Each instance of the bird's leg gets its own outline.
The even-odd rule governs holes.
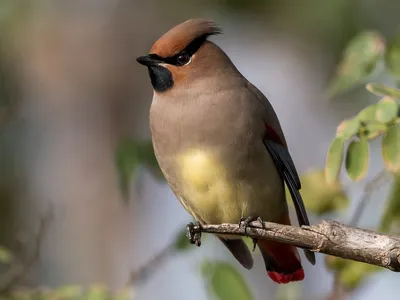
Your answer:
[[[246,236],[247,234],[247,228],[248,228],[250,223],[254,221],[258,221],[263,227],[263,220],[259,217],[249,216],[251,217],[241,218],[241,219],[239,223],[239,227],[243,229],[244,229]],[[255,238],[253,238],[253,249],[252,251],[254,252],[256,247],[257,241],[257,239]]]
[[[188,234],[186,234],[191,244],[194,244],[199,247],[201,246],[201,232],[199,231],[195,231],[195,227],[197,227],[201,228],[201,224],[197,221],[194,223],[190,222],[186,227],[187,233]]]

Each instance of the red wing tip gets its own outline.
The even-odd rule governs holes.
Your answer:
[[[303,269],[300,269],[291,274],[285,274],[274,272],[267,272],[267,273],[272,280],[277,283],[282,284],[286,284],[292,282],[299,281],[303,280],[305,276],[304,271]]]

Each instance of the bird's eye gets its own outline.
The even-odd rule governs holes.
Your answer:
[[[177,61],[180,66],[183,66],[189,64],[191,60],[191,56],[189,54],[185,53],[182,53],[177,56]]]

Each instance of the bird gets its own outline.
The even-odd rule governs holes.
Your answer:
[[[154,95],[150,106],[150,130],[155,156],[159,166],[174,195],[194,219],[201,224],[238,223],[255,219],[291,225],[285,191],[285,183],[294,203],[300,226],[310,224],[300,192],[301,183],[278,118],[271,104],[261,91],[242,75],[225,52],[208,38],[222,33],[222,29],[212,20],[197,18],[180,23],[162,35],[153,45],[147,55],[137,57],[137,62],[147,67]],[[281,284],[303,280],[305,275],[297,248],[291,245],[259,239],[255,241],[263,257],[267,274],[275,282]],[[254,264],[252,254],[241,236],[216,235],[244,268],[251,269]],[[315,254],[306,248],[305,253],[311,264],[315,264]]]

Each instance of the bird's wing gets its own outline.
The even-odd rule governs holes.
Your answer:
[[[248,82],[248,87],[258,99],[263,107],[265,122],[265,133],[263,142],[272,158],[277,170],[287,186],[293,201],[300,226],[305,225],[310,225],[307,213],[300,193],[301,183],[295,166],[288,149],[285,138],[277,117],[272,106],[268,100],[255,86]],[[315,265],[315,257],[314,253],[306,249],[305,252],[306,256],[311,263]]]
[[[287,148],[273,140],[268,139],[268,128],[267,132],[263,142],[271,156],[277,169],[287,186],[291,195],[295,208],[297,216],[300,226],[305,225],[310,225],[306,210],[305,209],[304,203],[300,193],[301,185],[300,180],[292,159],[289,152]],[[308,260],[313,264],[315,264],[315,257],[314,253],[308,250],[305,250],[305,254]]]
[[[273,160],[276,167],[279,173],[289,189],[291,196],[293,200],[300,225],[309,225],[309,221],[300,192],[301,186],[300,180],[295,166],[288,150],[285,138],[277,117],[272,106],[266,97],[262,93],[262,92],[249,82],[246,83],[248,88],[259,102],[263,115],[265,126],[264,143]]]
[[[303,201],[299,191],[301,189],[301,185],[299,177],[296,169],[292,160],[289,152],[287,148],[273,140],[269,139],[267,134],[263,141],[267,149],[270,154],[279,173],[283,179],[286,184],[293,199],[300,225],[310,225]]]

